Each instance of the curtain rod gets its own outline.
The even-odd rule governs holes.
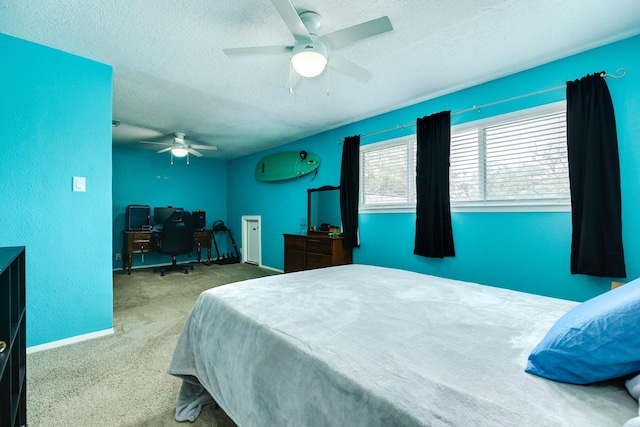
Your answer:
[[[476,110],[480,111],[480,109],[491,106],[539,94],[561,89],[566,88],[566,84],[544,89],[496,101],[459,110],[451,112],[451,115],[454,115]],[[409,126],[416,126],[416,121],[404,124],[397,125],[393,127],[380,130],[361,135],[361,138],[387,132],[393,130],[402,129]],[[624,77],[628,71],[624,68],[619,68],[615,74],[609,74],[604,71],[600,73],[600,77],[610,77],[617,79]]]

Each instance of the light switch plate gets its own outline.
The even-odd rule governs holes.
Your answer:
[[[85,192],[86,190],[86,178],[84,177],[73,177],[73,191],[76,192]]]

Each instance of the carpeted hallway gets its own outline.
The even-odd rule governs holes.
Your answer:
[[[174,421],[174,407],[181,381],[166,373],[176,341],[186,317],[201,292],[215,286],[278,273],[247,264],[197,266],[186,275],[181,273],[168,273],[163,277],[149,269],[134,270],[130,276],[123,272],[116,272],[114,276],[114,334],[108,336],[49,350],[29,354],[27,358],[27,418],[29,426],[150,426],[207,426],[230,427],[236,425],[218,408],[208,405],[195,423],[178,423]]]

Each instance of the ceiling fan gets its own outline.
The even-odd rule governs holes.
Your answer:
[[[171,164],[173,164],[173,157],[187,157],[187,164],[189,164],[189,154],[192,154],[198,157],[202,157],[204,155],[196,150],[217,150],[217,147],[211,145],[193,144],[185,140],[186,133],[176,132],[172,141],[138,141],[143,144],[153,144],[167,146],[156,153],[160,153],[171,152]]]
[[[273,4],[295,38],[295,43],[291,46],[273,46],[232,48],[222,49],[226,55],[261,54],[274,54],[291,53],[291,68],[286,87],[291,91],[295,88],[303,76],[309,78],[320,75],[327,65],[363,82],[367,82],[372,76],[369,71],[350,61],[334,51],[338,49],[358,41],[393,30],[389,17],[385,16],[324,35],[318,36],[317,32],[322,23],[321,15],[311,11],[306,11],[299,14],[289,0],[271,0]]]

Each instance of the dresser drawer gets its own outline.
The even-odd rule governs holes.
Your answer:
[[[289,249],[305,251],[305,244],[306,240],[305,236],[286,235],[285,238],[285,249]]]
[[[333,241],[329,239],[316,240],[308,239],[307,242],[307,252],[311,252],[315,253],[332,255]]]
[[[287,273],[301,271],[305,270],[304,265],[285,263],[284,269],[285,273]]]
[[[332,264],[332,259],[331,255],[314,253],[309,253],[309,251],[306,255],[306,268],[315,268],[331,266]]]
[[[285,251],[285,263],[288,264],[297,264],[303,266],[304,266],[305,262],[305,253],[302,251],[288,249],[286,250]]]

